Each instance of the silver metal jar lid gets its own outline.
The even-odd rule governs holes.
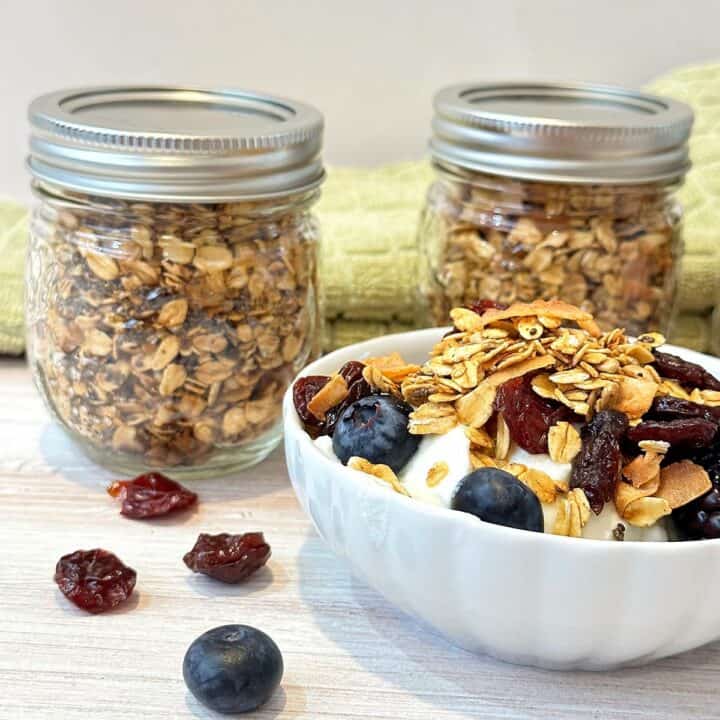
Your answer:
[[[323,116],[313,107],[287,99],[239,90],[209,90],[175,87],[96,87],[61,91],[43,95],[32,102],[28,111],[32,130],[28,166],[36,179],[88,194],[138,200],[180,202],[212,202],[269,197],[310,190],[322,183],[324,172],[320,156],[323,126]]]
[[[434,100],[433,136],[430,145],[433,158],[440,165],[528,180],[577,183],[633,183],[675,180],[683,176],[689,167],[687,143],[693,120],[692,109],[683,103],[635,91],[614,87],[584,84],[499,83],[454,85],[440,90]]]

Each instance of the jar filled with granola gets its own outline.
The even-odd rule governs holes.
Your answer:
[[[451,86],[436,95],[431,153],[438,176],[428,193],[419,234],[423,267],[420,288],[425,323],[447,325],[449,309],[487,299],[502,304],[539,299],[563,299],[593,314],[602,328],[624,327],[631,334],[667,329],[672,311],[681,241],[679,232],[681,212],[674,195],[689,166],[687,144],[693,117],[688,105],[637,92],[603,86],[510,84]]]
[[[57,92],[39,98],[29,107],[32,132],[29,165],[37,201],[31,225],[26,298],[29,358],[35,381],[51,413],[95,461],[129,473],[157,467],[204,476],[228,472],[261,460],[279,443],[281,399],[295,373],[317,353],[319,335],[316,278],[317,228],[310,211],[325,173],[320,158],[323,118],[315,108],[289,100],[247,92],[152,88],[112,87]]]

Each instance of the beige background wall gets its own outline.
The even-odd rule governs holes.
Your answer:
[[[637,86],[672,67],[720,57],[720,2],[714,0],[391,0],[143,0],[0,0],[0,95],[3,104],[0,119],[0,193],[27,197],[27,180],[22,166],[26,142],[25,108],[32,96],[54,88],[92,83],[133,83],[168,82],[251,87],[314,102],[327,115],[326,158],[331,163],[372,164],[422,155],[429,125],[432,92],[442,85],[467,79],[530,78],[598,81]]]

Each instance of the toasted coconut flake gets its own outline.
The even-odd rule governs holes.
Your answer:
[[[655,496],[666,500],[669,506],[674,509],[684,506],[693,500],[703,495],[712,488],[712,483],[706,470],[700,466],[688,460],[684,460],[664,467],[660,472],[660,484]]]
[[[617,482],[614,495],[614,502],[618,513],[621,517],[625,517],[625,513],[628,507],[637,500],[643,498],[653,496],[659,487],[660,479],[658,474],[655,480],[645,484],[644,486],[637,488],[623,480]]]
[[[336,374],[316,393],[308,403],[307,408],[310,413],[319,420],[324,420],[327,411],[339,404],[348,396],[348,388],[346,380],[342,375]]]
[[[374,464],[362,457],[353,456],[348,461],[347,466],[373,476],[387,483],[397,492],[402,495],[409,496],[408,492],[400,482],[394,472],[389,466],[382,464]]]
[[[441,483],[446,478],[449,473],[449,465],[444,461],[438,461],[432,465],[427,474],[426,481],[427,486],[431,488],[435,487]]]
[[[650,450],[638,456],[623,468],[623,476],[636,488],[641,488],[651,483],[656,483],[660,473],[660,466],[663,456]]]
[[[613,409],[623,412],[631,419],[641,418],[649,409],[654,399],[658,389],[658,385],[650,380],[627,377],[620,377],[617,382],[619,389],[618,394],[614,402]]]
[[[372,367],[379,371],[389,380],[396,383],[400,383],[408,376],[420,371],[420,366],[418,365],[407,363],[397,351],[387,356],[369,358],[363,361],[366,366]]]
[[[671,508],[665,499],[656,497],[643,497],[636,500],[626,507],[623,517],[629,524],[639,527],[649,527],[653,525],[661,518],[671,513]]]
[[[548,434],[548,448],[550,457],[554,462],[561,463],[571,463],[581,448],[581,439],[579,434],[573,425],[567,422],[561,421],[551,427]]]
[[[530,303],[516,303],[505,309],[488,309],[479,318],[482,328],[498,321],[519,317],[541,316],[563,320],[582,321],[593,321],[592,315],[570,304],[557,300],[545,301],[540,300]]]

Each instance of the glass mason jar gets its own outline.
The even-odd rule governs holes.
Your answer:
[[[438,93],[431,149],[438,176],[428,193],[419,231],[422,267],[420,287],[425,324],[447,325],[450,309],[484,299],[505,303],[560,298],[594,314],[602,329],[624,327],[631,335],[653,330],[666,331],[671,317],[681,244],[680,233],[681,211],[674,194],[688,166],[687,142],[693,114],[685,105],[608,87],[507,85],[450,87]]]
[[[34,134],[29,162],[37,201],[31,226],[27,274],[27,321],[29,358],[37,385],[51,413],[92,458],[110,467],[131,473],[157,468],[206,476],[228,472],[261,460],[280,442],[281,398],[295,374],[318,352],[319,333],[316,280],[317,228],[310,211],[324,173],[319,158],[322,118],[316,110],[293,102],[247,94],[157,89],[110,88],[44,96],[30,106]],[[109,126],[136,128],[143,122],[150,130],[142,140],[132,133],[108,138]],[[102,102],[105,114],[96,120],[92,109]],[[164,139],[175,132],[177,141]],[[101,148],[87,152],[94,142]]]

